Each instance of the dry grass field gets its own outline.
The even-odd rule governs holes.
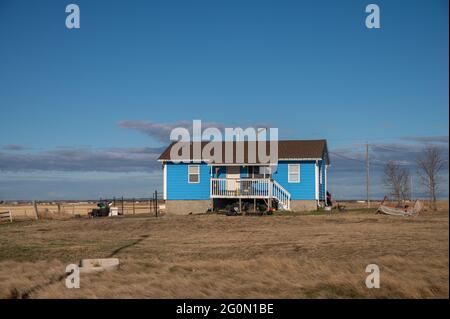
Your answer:
[[[399,217],[376,215],[372,211],[356,210],[340,213],[293,214],[255,217],[243,216],[202,215],[154,217],[148,214],[93,219],[77,218],[62,220],[19,221],[0,225],[0,298],[313,298],[449,298],[449,215],[447,206],[437,213],[427,212],[415,217]],[[110,256],[119,257],[121,264],[120,270],[94,274],[81,274],[81,289],[69,289],[65,287],[63,277],[66,265],[84,258],[101,258]],[[372,263],[379,265],[381,273],[381,289],[368,289],[365,285],[365,266]]]

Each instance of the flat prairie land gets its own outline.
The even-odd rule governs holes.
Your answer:
[[[251,217],[247,216],[200,215],[156,217],[144,214],[93,219],[79,218],[60,220],[21,221],[0,224],[0,298],[449,298],[449,214],[448,207],[436,213],[426,212],[416,217],[397,217],[374,214],[373,210],[354,210],[343,213],[294,214]],[[119,270],[93,274],[81,274],[81,287],[77,289],[66,289],[64,277],[66,265],[79,262],[82,258],[100,258],[118,257],[121,264]],[[380,289],[368,289],[365,284],[367,264],[378,264],[380,271]]]

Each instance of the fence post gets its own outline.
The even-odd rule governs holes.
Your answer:
[[[121,200],[121,214],[124,215],[124,199],[122,195]]]
[[[155,217],[158,217],[158,204],[157,191],[155,190],[154,196],[155,200],[154,205],[155,203]]]
[[[133,201],[132,206],[133,212],[133,216],[135,213],[135,200],[133,197],[132,201]]]
[[[33,202],[33,206],[35,215],[35,219],[37,220],[39,219],[39,215],[36,201],[34,199]]]

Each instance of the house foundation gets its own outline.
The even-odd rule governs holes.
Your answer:
[[[317,206],[317,201],[315,200],[291,200],[291,202],[290,207],[292,211],[299,212],[305,212],[316,211],[318,207]]]
[[[212,204],[211,200],[166,200],[166,210],[167,214],[176,215],[184,215],[195,214],[206,213],[208,209],[212,208]]]

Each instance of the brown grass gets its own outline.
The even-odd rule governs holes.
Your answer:
[[[449,298],[448,256],[449,252],[448,210],[435,213],[428,213],[415,217],[397,217],[378,215],[365,211],[354,211],[345,213],[252,217],[231,217],[214,215],[166,216],[158,218],[148,215],[125,216],[116,218],[26,221],[0,225],[0,298],[36,298],[225,298]],[[81,289],[67,289],[60,277],[69,263],[76,263],[82,258],[101,258],[111,256],[119,257],[121,264],[121,270],[96,274],[81,274]],[[365,266],[371,263],[379,264],[381,272],[381,289],[367,289],[364,283],[366,275]]]

